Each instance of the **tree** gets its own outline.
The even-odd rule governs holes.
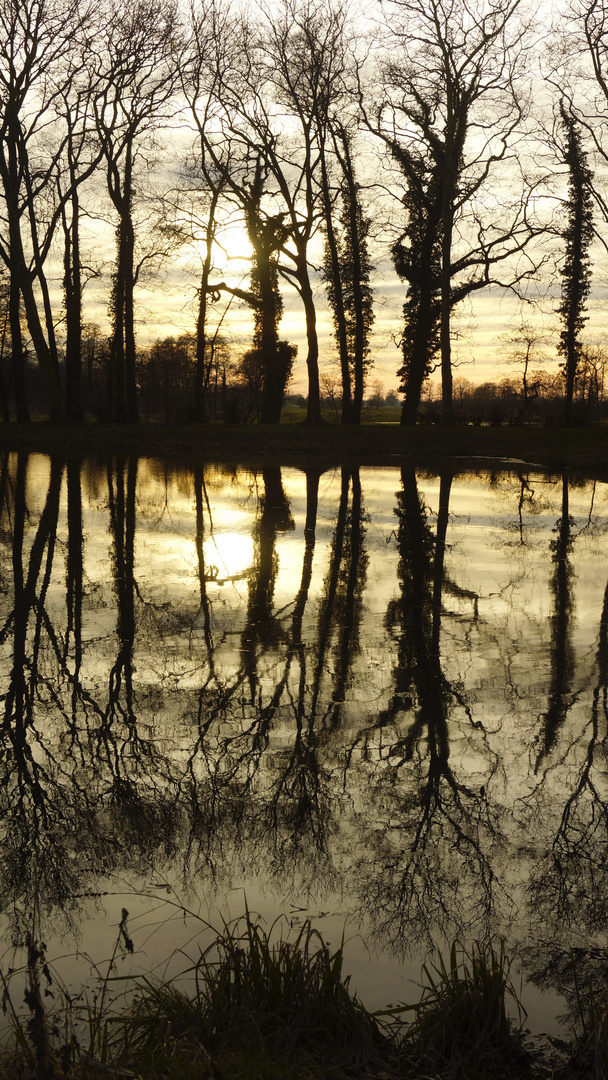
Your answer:
[[[233,18],[229,30],[217,44],[209,77],[210,92],[218,106],[214,131],[210,125],[205,136],[206,151],[218,170],[227,176],[227,189],[246,211],[251,202],[252,183],[262,162],[266,179],[263,199],[259,208],[260,220],[269,225],[281,218],[282,235],[277,265],[278,273],[297,289],[304,307],[307,341],[308,397],[307,422],[321,424],[319,381],[319,348],[313,287],[310,269],[309,244],[323,217],[323,200],[318,178],[320,151],[317,115],[324,99],[332,96],[342,74],[334,69],[332,46],[337,30],[336,18],[326,0],[283,0],[280,8],[263,9],[257,22],[243,15]],[[208,107],[205,98],[198,107]]]
[[[360,186],[356,180],[352,151],[350,131],[334,116],[328,121],[341,174],[337,196],[338,220],[334,222],[334,208],[329,198],[329,184],[326,177],[327,165],[323,154],[323,176],[326,213],[325,221],[326,235],[324,272],[339,350],[342,378],[342,423],[359,424],[369,362],[370,338],[374,320],[373,293],[370,283],[371,267],[368,245],[370,222],[363,209],[360,196]]]
[[[8,275],[0,263],[0,409],[3,421],[8,422],[10,418],[9,395],[9,380],[7,376],[8,359],[12,351],[10,320],[10,281]]]
[[[502,339],[508,350],[504,358],[505,363],[519,366],[521,378],[521,404],[514,421],[517,425],[522,423],[524,415],[531,403],[542,392],[540,372],[532,367],[541,363],[547,358],[543,348],[546,343],[546,338],[541,329],[535,324],[526,319],[522,318],[519,327],[515,328],[507,334]]]
[[[88,48],[72,54],[72,74],[69,84],[63,88],[57,98],[56,109],[65,127],[65,143],[62,157],[57,163],[55,179],[63,238],[63,282],[66,336],[65,359],[65,401],[67,418],[76,421],[83,420],[82,380],[83,327],[82,322],[83,269],[81,259],[80,226],[80,188],[87,179],[93,175],[104,154],[98,140],[92,138],[94,129],[93,104],[98,88],[88,64]]]
[[[64,414],[55,326],[45,266],[62,212],[69,197],[69,186],[53,198],[53,183],[63,157],[67,137],[65,125],[58,119],[56,105],[69,93],[76,73],[71,56],[76,55],[90,25],[90,12],[76,0],[66,4],[48,0],[0,0],[0,184],[4,207],[0,245],[0,257],[10,272],[10,312],[17,418],[26,421],[29,417],[25,386],[25,359],[20,324],[21,301],[38,362],[46,374],[51,417],[60,421]]]
[[[201,424],[206,420],[211,388],[214,348],[208,332],[209,297],[217,295],[210,283],[214,267],[214,253],[218,228],[218,216],[222,199],[226,195],[227,179],[230,168],[230,155],[218,158],[208,144],[218,106],[215,93],[215,76],[217,69],[217,57],[231,37],[229,11],[213,0],[202,0],[197,6],[191,3],[188,47],[180,65],[181,85],[193,119],[196,135],[186,169],[188,187],[195,205],[190,211],[188,217],[193,237],[203,249],[196,322],[197,334],[194,404],[194,419]],[[220,332],[216,326],[215,337]]]
[[[561,271],[562,285],[562,299],[558,310],[563,326],[557,351],[564,357],[565,395],[564,422],[567,427],[572,423],[572,407],[576,374],[582,358],[581,332],[587,317],[585,313],[587,299],[590,291],[591,273],[589,250],[594,234],[592,185],[593,175],[582,143],[581,132],[575,116],[567,111],[563,99],[560,104],[560,115],[566,138],[563,158],[568,167],[568,197],[566,203],[566,223],[562,235],[565,242],[565,256]]]
[[[406,228],[393,246],[391,254],[397,274],[409,285],[403,309],[404,325],[400,340],[403,362],[397,373],[401,380],[400,390],[405,394],[400,422],[406,425],[415,424],[424,382],[435,369],[435,358],[440,349],[441,281],[441,219],[442,209],[440,171],[437,163],[429,162],[418,152],[415,143],[410,146],[402,146],[395,142],[392,147],[392,154],[405,175],[407,186],[402,201],[407,217]]]
[[[413,279],[406,303],[406,329],[403,340],[405,376],[412,383],[406,418],[411,421],[415,396],[435,352],[438,325],[441,359],[443,423],[453,422],[452,396],[451,309],[469,294],[492,283],[513,286],[537,269],[531,264],[524,269],[517,267],[505,283],[495,276],[494,266],[523,251],[534,234],[527,217],[529,190],[525,183],[512,208],[494,205],[491,220],[485,220],[478,198],[499,162],[505,161],[512,136],[524,118],[524,103],[517,91],[517,76],[525,58],[524,27],[516,18],[520,0],[487,0],[473,8],[463,0],[390,0],[391,19],[388,30],[392,38],[390,58],[384,64],[384,95],[367,125],[385,142],[401,169],[407,186],[403,201],[408,223],[395,249],[397,268],[405,280]],[[418,243],[423,242],[427,260],[419,259]]]
[[[370,286],[371,264],[368,248],[370,222],[364,210],[354,160],[353,147],[360,116],[357,106],[356,77],[359,61],[352,53],[350,43],[356,36],[353,27],[349,25],[347,6],[339,0],[330,0],[324,4],[300,5],[301,31],[314,82],[303,91],[314,126],[314,135],[318,151],[317,184],[320,188],[324,238],[323,274],[332,315],[341,371],[342,389],[341,419],[343,423],[359,423],[369,360],[369,342],[374,319],[372,290]]]
[[[258,161],[258,166],[251,185],[250,199],[245,208],[247,232],[253,251],[253,263],[250,281],[251,291],[256,301],[254,308],[254,348],[259,354],[262,365],[262,400],[260,416],[261,423],[279,423],[284,394],[290,376],[297,349],[286,342],[279,342],[278,329],[283,310],[283,303],[279,289],[279,278],[277,264],[277,254],[285,240],[284,213],[273,217],[260,212],[265,180],[265,172],[262,162]]]
[[[160,3],[156,0],[139,0],[128,8],[116,2],[109,10],[100,45],[98,71],[102,89],[95,102],[95,120],[105,159],[108,192],[117,217],[116,236],[116,259],[111,301],[112,330],[108,387],[108,416],[113,420],[134,422],[138,419],[134,314],[134,291],[138,275],[135,259],[135,174],[144,143],[150,151],[153,134],[164,120],[177,83],[176,54],[177,13],[173,3]]]
[[[279,423],[285,390],[289,380],[297,348],[285,341],[279,341],[278,330],[283,310],[283,303],[279,289],[279,279],[276,254],[284,241],[283,213],[273,217],[261,212],[260,206],[264,189],[265,169],[259,159],[251,185],[243,184],[240,195],[244,210],[247,232],[253,253],[249,291],[231,286],[225,282],[215,283],[206,282],[206,290],[215,300],[224,292],[247,302],[254,311],[253,348],[246,353],[241,366],[245,376],[245,383],[254,389],[253,398],[256,414],[262,423]]]

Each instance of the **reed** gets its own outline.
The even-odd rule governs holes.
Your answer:
[[[503,949],[474,944],[468,951],[455,942],[448,956],[424,965],[421,997],[415,1003],[371,1014],[351,990],[343,969],[344,941],[333,951],[308,921],[294,937],[283,937],[281,920],[268,928],[246,908],[244,916],[215,930],[213,943],[188,959],[177,978],[161,979],[150,974],[122,976],[116,972],[117,954],[132,952],[133,943],[127,932],[125,910],[110,959],[95,968],[95,983],[73,996],[46,960],[43,947],[29,941],[23,969],[0,975],[3,988],[2,1007],[11,1021],[11,1036],[0,1052],[0,1080],[184,1080],[485,1080],[557,1078],[557,1072],[524,1051],[522,1030],[524,1014],[511,979],[510,965]],[[585,998],[585,1025],[577,1061],[590,1064],[582,1052],[592,1033],[605,1038],[606,1019],[587,994]],[[10,985],[16,977],[26,988],[26,1012],[15,1006]],[[565,1076],[606,1078],[605,1072],[577,1072],[574,1053]]]
[[[422,995],[414,1004],[402,1004],[378,1015],[399,1025],[394,1037],[401,1039],[403,1053],[426,1069],[442,1075],[483,1076],[503,1077],[527,1074],[529,1062],[523,1047],[523,1021],[526,1016],[510,976],[510,964],[503,947],[475,943],[468,949],[453,942],[447,960],[440,953],[436,962],[423,965]],[[414,1015],[406,1028],[401,1026],[408,1013]],[[508,1002],[513,1016],[508,1016]]]
[[[122,1061],[138,1061],[153,1054],[161,1030],[178,1047],[201,1048],[221,1063],[243,1056],[243,1052],[275,1062],[291,1062],[292,1071],[308,1073],[330,1063],[334,1069],[366,1073],[388,1066],[393,1047],[377,1021],[349,990],[349,979],[343,975],[343,943],[332,953],[317,930],[306,921],[293,941],[277,934],[277,922],[268,930],[248,912],[232,924],[225,924],[211,946],[201,953],[190,969],[195,989],[190,995],[171,984],[143,980],[121,1025],[120,1038],[114,1045]]]

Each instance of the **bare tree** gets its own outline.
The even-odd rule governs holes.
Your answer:
[[[73,49],[71,55],[71,78],[57,97],[56,110],[66,132],[62,157],[57,163],[55,182],[63,241],[63,281],[66,337],[65,358],[65,404],[67,419],[78,421],[83,419],[82,387],[82,354],[83,350],[82,303],[84,284],[80,234],[81,214],[80,188],[95,172],[103,156],[103,150],[94,134],[94,102],[98,87],[88,68],[88,50],[86,36],[79,49]]]
[[[152,152],[153,132],[166,120],[170,102],[177,85],[175,37],[177,32],[177,14],[173,3],[160,3],[156,0],[140,0],[128,9],[117,3],[110,8],[98,49],[98,75],[103,89],[95,101],[95,119],[105,159],[108,194],[117,216],[116,241],[117,249],[111,306],[112,322],[110,369],[108,381],[108,410],[110,419],[136,421],[138,417],[135,365],[134,291],[138,274],[135,258],[135,221],[134,217],[135,181],[138,163],[145,151]]]
[[[45,266],[61,216],[77,176],[59,191],[53,192],[56,174],[60,171],[69,131],[58,117],[61,104],[71,93],[75,77],[74,57],[78,55],[90,27],[90,12],[76,0],[66,4],[48,0],[2,0],[0,7],[0,181],[3,206],[0,230],[0,256],[9,270],[11,282],[10,318],[12,338],[17,415],[22,420],[29,418],[25,388],[25,363],[20,324],[20,307],[22,301],[37,360],[47,375],[50,412],[53,419],[61,419],[64,413],[55,327]]]
[[[210,338],[208,323],[210,301],[219,296],[211,285],[217,237],[228,187],[227,178],[230,171],[230,155],[222,155],[209,147],[209,138],[213,138],[217,111],[220,107],[216,95],[216,75],[223,68],[219,61],[230,40],[232,20],[227,9],[213,0],[192,1],[190,11],[188,49],[181,55],[179,66],[182,88],[194,122],[195,138],[185,169],[191,201],[187,216],[192,233],[203,249],[196,322],[197,333],[194,414],[197,423],[206,419],[213,362],[213,345],[219,331],[219,325]],[[184,212],[183,193],[180,202],[180,214]]]
[[[527,190],[508,207],[502,195],[488,217],[481,211],[480,198],[498,164],[507,160],[512,138],[525,117],[525,102],[518,89],[518,77],[525,60],[525,27],[518,17],[519,0],[486,0],[473,8],[463,0],[388,0],[386,33],[389,39],[390,57],[384,65],[384,94],[368,124],[390,149],[405,178],[406,192],[403,201],[410,225],[401,238],[397,268],[410,283],[414,272],[426,271],[425,281],[420,279],[418,300],[405,317],[424,320],[422,339],[412,337],[410,361],[417,387],[436,348],[434,335],[438,333],[441,358],[443,422],[453,422],[452,397],[451,316],[454,305],[471,293],[490,284],[513,285],[535,270],[532,263],[516,266],[505,282],[497,276],[496,266],[523,252],[535,232],[529,224]],[[424,240],[425,264],[418,260],[415,245],[418,235]]]
[[[264,195],[257,210],[261,227],[280,222],[282,235],[276,230],[279,273],[296,288],[302,300],[306,320],[308,385],[308,423],[321,423],[319,384],[319,349],[309,247],[325,211],[319,179],[320,155],[318,116],[322,103],[341,77],[341,70],[334,70],[335,55],[332,46],[338,27],[326,0],[285,0],[271,11],[260,7],[256,20],[242,15],[234,18],[220,48],[216,48],[210,91],[220,107],[205,136],[206,150],[218,169],[227,173],[227,189],[247,212],[252,203],[252,185],[261,167],[266,177]]]
[[[514,422],[520,425],[531,403],[541,392],[541,378],[537,367],[547,359],[544,347],[547,343],[547,337],[537,324],[523,317],[518,325],[500,339],[507,347],[507,351],[503,358],[504,363],[518,367],[521,380],[521,403]]]

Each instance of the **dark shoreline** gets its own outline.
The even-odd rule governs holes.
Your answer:
[[[465,426],[446,429],[434,425],[405,428],[395,424],[366,424],[359,428],[326,424],[320,429],[298,424],[233,426],[229,425],[167,425],[152,423],[133,425],[87,423],[57,426],[41,422],[30,424],[0,424],[0,448],[5,451],[24,451],[83,458],[114,454],[159,457],[185,464],[216,460],[252,464],[276,464],[302,466],[306,461],[324,470],[341,464],[434,467],[441,468],[448,463],[456,472],[480,468],[506,467],[518,471],[539,468],[555,473],[569,472],[583,477],[608,480],[608,426],[569,429],[538,427],[479,427]]]

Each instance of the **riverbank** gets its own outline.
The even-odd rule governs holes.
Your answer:
[[[117,971],[118,958],[135,954],[124,908],[112,956],[102,964],[92,962],[93,981],[79,990],[68,989],[45,954],[45,946],[26,939],[23,968],[0,971],[3,1011],[11,1020],[11,1034],[0,1049],[0,1080],[249,1080],[577,1080],[605,1076],[608,1053],[605,1010],[590,981],[586,986],[576,978],[575,1028],[569,1042],[530,1037],[512,966],[502,944],[474,943],[467,949],[455,942],[445,957],[440,954],[423,965],[418,1000],[371,1013],[352,991],[342,970],[343,942],[334,952],[307,919],[294,934],[278,919],[269,928],[249,911],[216,931],[214,941],[190,960],[179,974],[166,982],[153,973],[130,975]]]
[[[343,943],[333,954],[319,932],[306,920],[295,937],[282,935],[279,921],[269,928],[249,912],[221,928],[212,944],[191,961],[176,978],[164,982],[152,974],[118,975],[115,962],[135,950],[127,929],[128,911],[124,910],[113,954],[103,965],[92,964],[98,978],[77,993],[67,989],[45,955],[45,946],[27,939],[24,968],[0,973],[3,989],[2,1011],[12,1019],[11,1037],[0,1052],[0,1080],[194,1080],[474,1080],[579,1080],[606,1075],[606,1014],[591,986],[578,988],[576,1011],[583,1032],[568,1043],[534,1040],[525,1027],[525,1015],[503,945],[474,943],[468,950],[455,943],[447,954],[423,965],[419,1000],[371,1014],[351,990],[343,971]],[[15,978],[24,997],[26,1012],[11,992]]]
[[[395,424],[365,424],[358,428],[327,424],[318,429],[299,424],[263,425],[165,425],[150,422],[134,425],[89,423],[57,426],[42,422],[30,424],[0,424],[0,449],[77,456],[104,456],[113,453],[129,456],[157,456],[194,464],[215,459],[256,464],[315,465],[322,470],[340,465],[411,465],[442,468],[448,465],[456,471],[473,467],[509,466],[515,468],[541,467],[555,473],[566,471],[592,478],[608,480],[608,425],[585,428],[509,427],[461,427],[419,426],[407,429]]]

